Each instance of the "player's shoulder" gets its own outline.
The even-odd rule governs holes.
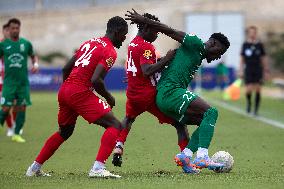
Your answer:
[[[153,48],[154,47],[153,44],[147,41],[140,36],[136,36],[130,43],[129,46],[132,47],[138,47],[143,48],[148,47],[149,49],[149,47]]]
[[[196,34],[192,33],[187,33],[184,38],[183,41],[188,40],[196,40],[194,41],[199,42],[203,43],[203,42]]]
[[[19,38],[19,42],[30,43],[31,45],[31,43],[28,39],[21,37]]]

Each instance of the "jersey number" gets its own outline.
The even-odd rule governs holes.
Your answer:
[[[90,63],[90,59],[92,55],[91,53],[98,47],[94,46],[89,52],[90,46],[89,42],[88,44],[87,42],[81,49],[81,51],[85,51],[84,52],[80,57],[75,63],[76,68],[77,67],[81,64],[82,64],[82,67],[86,66]]]
[[[110,108],[109,107],[109,105],[105,102],[103,100],[99,99],[99,103],[103,105],[104,109]]]
[[[134,62],[132,58],[132,50],[131,52],[130,50],[129,55],[127,62],[127,72],[132,72],[134,77],[135,75],[136,77],[137,68],[135,66]]]

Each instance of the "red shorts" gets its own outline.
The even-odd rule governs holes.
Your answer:
[[[111,109],[108,104],[101,99],[97,96],[90,90],[86,87],[82,87],[77,85],[72,84],[68,84],[64,83],[61,87],[58,94],[59,109],[58,118],[58,125],[75,125],[78,116],[81,116],[90,123],[93,123],[104,115],[111,111]]]
[[[148,112],[158,118],[160,124],[161,123],[167,123],[173,125],[175,121],[172,118],[168,117],[163,113],[159,110],[155,102],[155,99],[148,99],[146,103],[145,100],[145,99],[138,101],[140,100],[134,99],[136,100],[131,100],[128,98],[127,97],[126,108],[126,116],[130,118],[135,118],[139,115],[144,112]]]

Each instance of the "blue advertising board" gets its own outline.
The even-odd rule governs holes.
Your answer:
[[[29,74],[30,85],[32,90],[37,90],[56,91],[58,90],[62,82],[62,72],[61,68],[43,68],[36,74]],[[125,90],[127,85],[127,84],[123,82],[125,76],[125,72],[124,68],[119,68],[115,67],[117,68],[112,68],[108,74],[105,79],[106,87],[110,90]],[[201,83],[202,88],[207,89],[214,89],[217,85],[217,80],[215,68],[202,68],[201,70],[202,76],[201,75],[202,80]],[[228,75],[229,79],[229,83],[232,83],[235,79],[234,70],[231,68],[229,68],[229,73]],[[191,83],[190,85],[193,90],[196,86],[195,78]]]

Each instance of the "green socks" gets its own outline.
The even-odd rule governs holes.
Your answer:
[[[0,124],[3,126],[4,123],[7,116],[8,116],[9,112],[6,112],[1,109],[0,112]]]
[[[218,112],[216,108],[212,108],[212,107],[205,112],[201,123],[199,127],[199,143],[198,147],[205,148],[207,148],[208,149],[212,139],[214,132],[216,121],[218,117]]]
[[[189,142],[187,146],[185,147],[188,148],[194,153],[198,150],[199,138],[199,126],[193,133]]]
[[[18,135],[20,131],[23,127],[25,120],[25,113],[27,112],[23,111],[19,111],[18,113],[17,111],[16,121],[15,134],[16,134]]]
[[[189,142],[189,143],[186,148],[190,149],[194,154],[198,149],[199,147],[208,149],[212,139],[214,132],[216,121],[218,117],[218,112],[216,108],[209,108],[204,114],[202,121],[200,125],[193,133]]]

